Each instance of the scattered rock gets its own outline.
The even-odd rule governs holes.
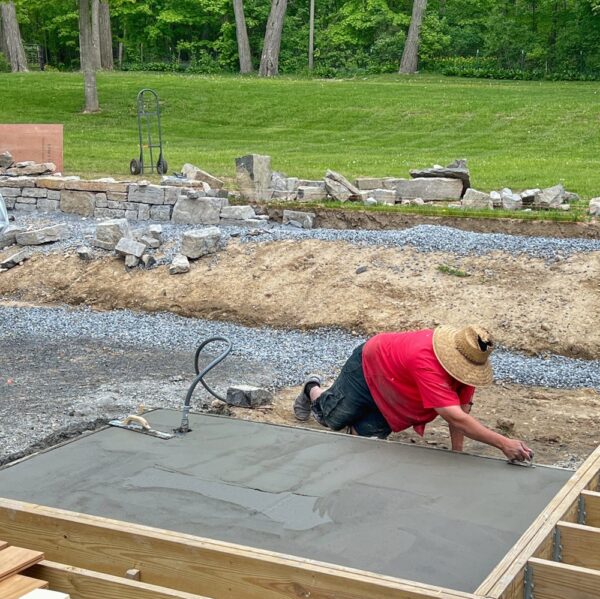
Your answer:
[[[565,195],[565,191],[562,184],[557,184],[559,185],[544,189],[535,197],[534,206],[540,209],[557,209],[563,202]]]
[[[128,268],[134,268],[138,266],[140,261],[140,259],[133,255],[129,254],[125,256],[125,266]]]
[[[363,204],[369,206],[377,205],[378,203],[376,199],[372,197],[367,197],[367,198],[363,200]]]
[[[272,174],[271,165],[271,157],[257,154],[250,154],[235,159],[236,167],[236,180],[241,193],[242,197],[251,200],[263,201],[271,199],[271,194],[270,187]]]
[[[191,164],[187,163],[182,166],[182,173],[187,179],[199,181],[207,183],[211,189],[221,189],[224,185],[223,181],[203,170]]]
[[[435,164],[432,168],[411,170],[410,175],[414,178],[436,178],[457,179],[462,182],[462,193],[464,194],[470,187],[470,173],[468,168],[466,159],[457,159],[445,168]]]
[[[12,177],[25,176],[37,176],[54,173],[56,169],[55,163],[36,163],[32,161],[16,162],[9,168],[5,169],[5,174]]]
[[[255,407],[271,403],[273,399],[272,393],[266,389],[247,385],[235,385],[237,386],[232,386],[227,389],[226,404],[241,407]]]
[[[518,210],[522,209],[523,205],[523,201],[520,195],[512,192],[512,190],[506,188],[501,191],[501,205],[503,209],[511,211]]]
[[[520,195],[524,207],[529,207],[534,205],[535,201],[537,195],[541,193],[541,189],[537,188],[528,189],[521,192]]]
[[[93,250],[89,247],[85,246],[81,246],[76,249],[78,255],[80,259],[85,260],[92,260],[94,257]]]
[[[504,435],[510,435],[514,433],[515,427],[515,421],[505,418],[498,418],[496,423],[497,429],[501,431]]]
[[[146,248],[146,244],[136,241],[130,237],[122,237],[118,242],[115,248],[116,253],[125,257],[129,256],[133,256],[139,259],[145,252]]]
[[[501,208],[502,204],[502,197],[500,192],[496,191],[491,191],[489,195],[490,195],[490,199],[492,200],[493,208]]]
[[[19,245],[40,245],[59,241],[67,236],[68,230],[67,226],[62,224],[58,224],[31,231],[24,231],[16,234],[16,243]]]
[[[173,259],[171,264],[169,267],[169,273],[173,275],[176,274],[180,274],[189,272],[190,268],[190,264],[186,256],[181,254],[177,254]]]
[[[311,212],[306,212],[287,210],[283,210],[283,224],[289,224],[298,228],[311,229],[314,227],[314,219],[316,218],[316,214]]]
[[[493,202],[489,194],[471,188],[467,189],[461,202],[461,206],[466,209],[493,209]]]
[[[183,234],[181,248],[181,254],[187,258],[196,259],[200,257],[211,253],[215,253],[218,249],[219,242],[221,238],[221,231],[216,227],[209,227],[205,229],[199,229],[190,231]]]
[[[331,170],[327,170],[324,181],[325,181],[325,189],[334,200],[345,202],[349,200],[361,200],[361,191],[340,174]]]
[[[231,411],[228,406],[227,403],[218,399],[214,399],[210,404],[208,408],[208,412],[212,414],[227,416],[231,415]]]
[[[139,239],[140,243],[142,243],[149,248],[154,249],[155,249],[159,248],[161,244],[160,240],[157,239],[153,237],[151,237],[147,235],[142,235]]]
[[[221,210],[220,214],[220,218],[224,219],[237,220],[246,220],[255,218],[256,216],[254,209],[248,205],[242,206],[224,206]]]
[[[0,269],[7,270],[12,268],[22,263],[30,257],[28,249],[23,249],[13,254],[0,262]]]
[[[93,245],[109,251],[114,250],[120,239],[126,237],[131,238],[131,231],[127,219],[121,218],[123,219],[113,219],[98,223],[96,229],[96,236],[93,242]]]
[[[590,216],[600,216],[600,197],[596,197],[598,198],[592,198],[589,203],[589,208],[588,208]]]
[[[156,258],[153,256],[149,254],[144,254],[141,259],[141,261],[143,264],[145,268],[152,268],[157,262]]]
[[[185,196],[180,195],[174,207],[172,218],[173,223],[178,224],[218,224],[220,219],[220,215],[222,208],[228,205],[228,200],[224,198],[207,197],[203,197],[196,199],[191,199]]]
[[[383,188],[383,178],[376,178],[362,177],[355,180],[355,186],[360,190],[370,190]]]
[[[296,193],[297,200],[301,202],[306,201],[323,200],[327,195],[325,189],[319,186],[299,186]]]
[[[158,224],[153,224],[148,226],[145,232],[146,236],[156,239],[160,242],[162,242],[162,226]]]
[[[355,272],[357,274],[361,274],[367,271],[368,270],[368,266],[364,265],[359,267],[358,267]]]
[[[371,190],[367,193],[368,197],[374,198],[378,204],[387,205],[394,205],[396,202],[396,191],[392,189],[376,188],[378,189]]]
[[[5,151],[5,152],[0,153],[0,169],[6,169],[10,168],[13,163],[13,158],[10,152],[9,151]]]
[[[16,244],[16,235],[24,231],[24,229],[20,227],[14,225],[10,225],[0,233],[0,249],[3,249],[12,245]]]
[[[426,201],[451,200],[459,200],[463,194],[463,185],[462,181],[458,179],[440,178],[416,178],[411,180],[403,179],[399,179],[394,182],[398,200],[421,198]]]

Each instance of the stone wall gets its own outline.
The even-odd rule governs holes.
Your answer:
[[[0,177],[0,192],[9,210],[41,211],[48,212],[58,211],[96,218],[126,218],[131,221],[172,221],[182,224],[217,224],[221,218],[221,210],[228,205],[228,191],[221,189],[211,189],[205,184],[186,181],[185,185],[156,185],[143,182],[119,182],[111,179],[83,180],[78,177],[44,176],[40,177]],[[228,213],[224,218],[232,219]]]

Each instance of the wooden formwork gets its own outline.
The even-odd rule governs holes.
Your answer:
[[[0,538],[14,545],[43,552],[46,559],[25,572],[27,576],[47,581],[51,589],[69,593],[73,599],[198,599],[202,598],[223,599],[498,599],[592,599],[600,598],[600,446],[577,471],[475,592],[467,593],[199,537],[6,499],[0,499]],[[132,570],[139,570],[138,580],[128,578]]]

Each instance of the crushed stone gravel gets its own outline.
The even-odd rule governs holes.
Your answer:
[[[315,372],[326,377],[333,377],[356,346],[366,339],[341,330],[323,329],[305,331],[265,328],[251,328],[231,323],[186,318],[168,313],[148,314],[122,310],[107,312],[97,312],[87,308],[45,307],[1,307],[0,312],[0,326],[5,340],[33,337],[43,339],[64,340],[84,338],[145,348],[154,347],[193,352],[202,340],[212,336],[224,336],[232,340],[233,354],[258,363],[268,363],[276,374],[270,385],[275,388],[299,384],[307,374]],[[510,352],[500,348],[492,356],[496,380],[526,385],[554,388],[571,388],[584,387],[600,390],[600,361],[587,361],[552,355],[533,357]]]

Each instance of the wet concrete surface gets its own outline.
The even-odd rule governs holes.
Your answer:
[[[555,468],[519,468],[496,460],[382,441],[195,414],[190,417],[192,432],[168,441],[116,428],[104,429],[0,471],[0,496],[222,540],[465,591],[474,591],[573,473]],[[180,412],[160,409],[147,415],[155,429],[169,431],[179,424]]]

